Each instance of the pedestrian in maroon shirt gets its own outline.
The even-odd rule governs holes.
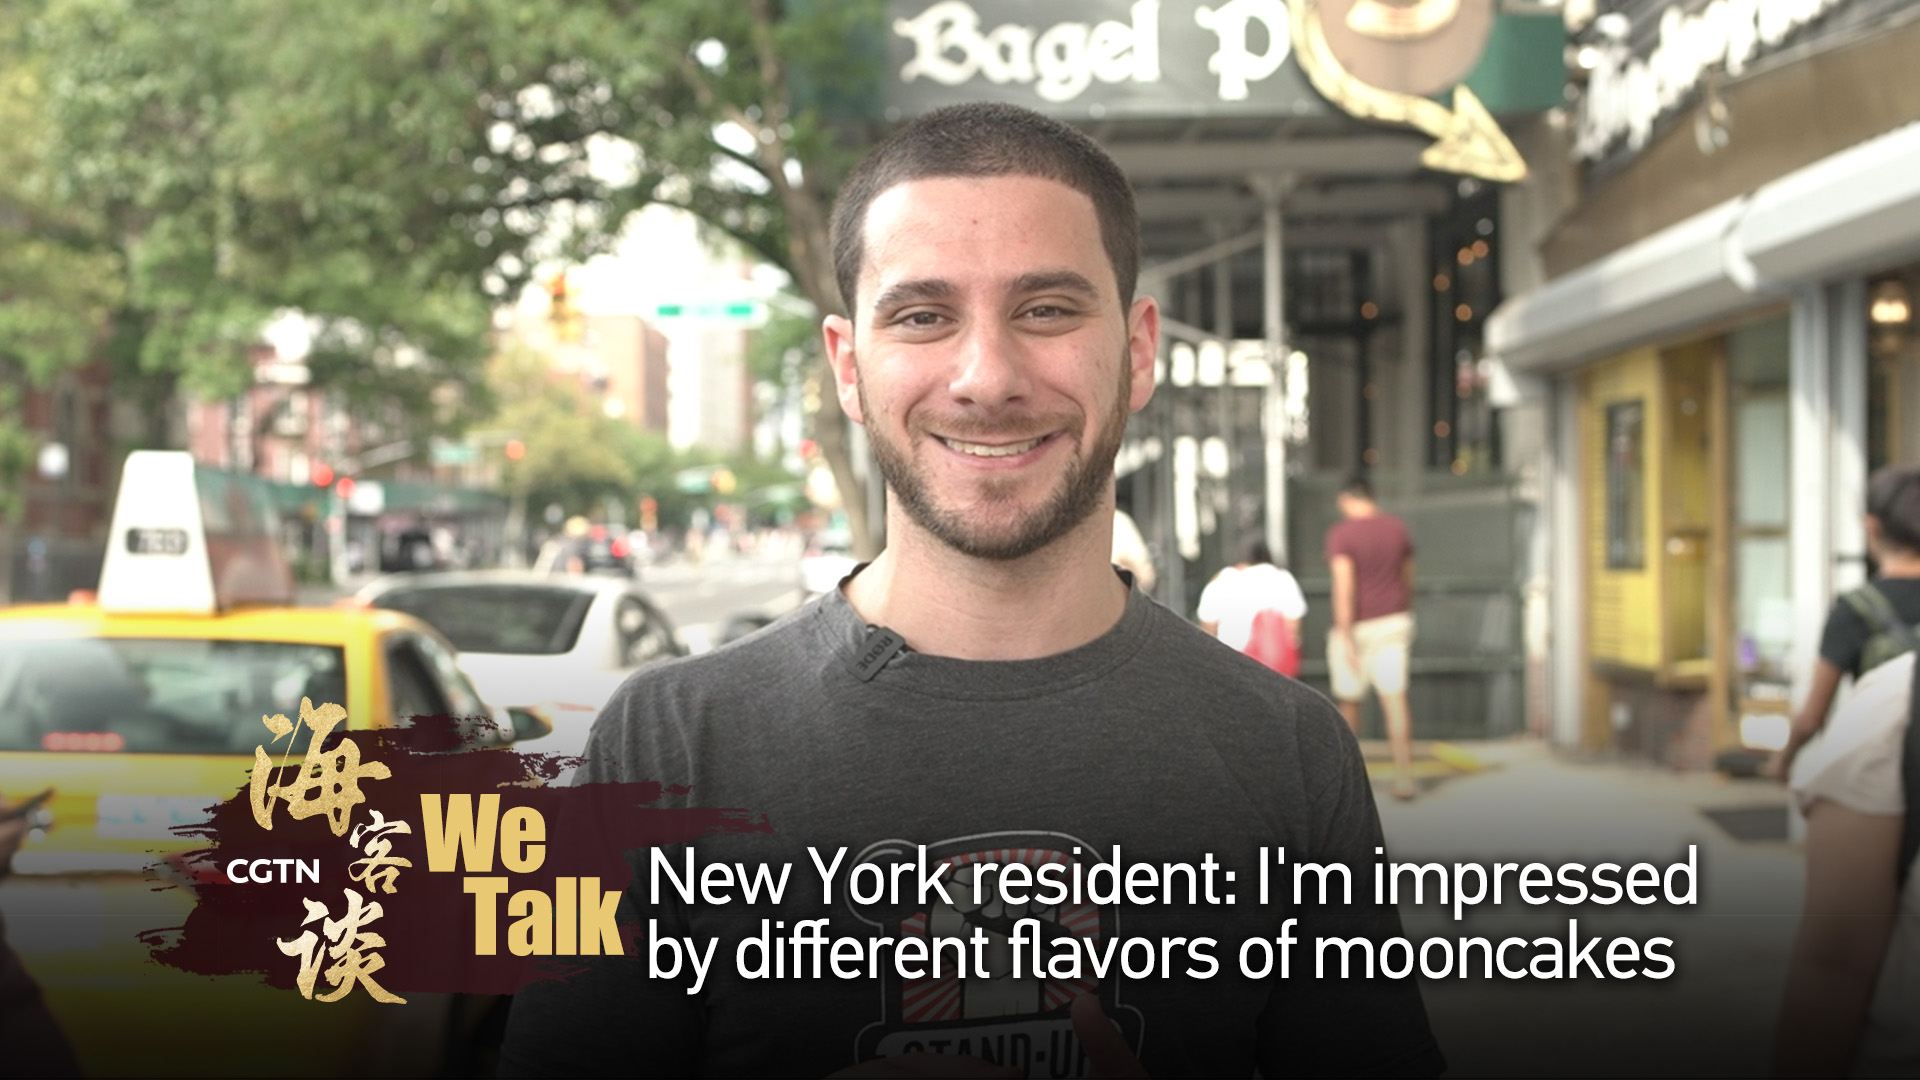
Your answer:
[[[1356,475],[1342,489],[1337,499],[1342,518],[1327,531],[1325,548],[1332,572],[1334,625],[1327,645],[1331,689],[1336,702],[1357,737],[1360,731],[1361,707],[1370,686],[1379,695],[1396,769],[1395,797],[1408,800],[1416,794],[1412,771],[1411,722],[1408,700],[1409,656],[1414,630],[1411,602],[1414,571],[1414,545],[1403,520],[1378,509],[1368,480]]]

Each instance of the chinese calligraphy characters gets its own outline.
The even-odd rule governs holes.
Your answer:
[[[362,779],[388,779],[391,770],[379,762],[361,763],[359,749],[351,738],[342,739],[334,751],[322,751],[325,738],[346,715],[345,707],[335,704],[312,705],[310,698],[301,698],[300,720],[311,730],[311,739],[295,780],[280,784],[271,783],[274,766],[262,747],[257,747],[250,787],[250,798],[255,820],[265,829],[272,830],[272,812],[275,801],[284,800],[294,820],[325,813],[335,836],[345,835],[352,806],[366,800],[358,785]],[[275,735],[274,742],[293,733],[294,725],[282,713],[263,718],[264,725]]]

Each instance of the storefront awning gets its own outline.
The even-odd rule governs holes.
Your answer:
[[[1488,319],[1488,351],[1512,372],[1544,374],[1777,299],[1792,288],[1920,256],[1920,124],[1911,124],[1831,156],[1645,238],[1502,304]]]

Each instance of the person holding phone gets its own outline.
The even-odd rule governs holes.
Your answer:
[[[6,1068],[16,1075],[81,1076],[78,1060],[60,1027],[46,1007],[39,988],[7,941],[4,918],[0,918],[0,1047],[4,1047]],[[29,799],[13,804],[0,795],[0,887],[11,872],[11,861],[32,826],[32,813],[54,793],[49,789]]]

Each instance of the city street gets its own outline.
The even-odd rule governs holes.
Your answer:
[[[710,559],[701,565],[680,561],[644,568],[639,579],[642,588],[674,622],[689,649],[699,653],[716,644],[729,619],[746,614],[783,615],[803,601],[799,588],[799,571],[793,558],[752,555],[737,555]]]

